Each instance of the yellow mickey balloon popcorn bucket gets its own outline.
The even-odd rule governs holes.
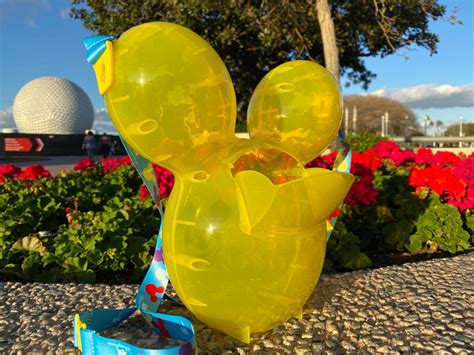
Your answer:
[[[172,171],[177,179],[166,208],[162,231],[164,260],[172,283],[181,301],[199,319],[210,326],[245,342],[249,341],[251,333],[266,331],[294,316],[301,316],[303,306],[313,290],[321,272],[326,248],[326,220],[342,202],[354,179],[349,173],[331,171],[317,168],[305,169],[305,164],[319,155],[336,136],[342,119],[342,100],[336,81],[322,66],[308,61],[287,62],[271,70],[258,85],[250,101],[248,112],[249,139],[239,139],[235,137],[236,100],[232,82],[224,63],[210,45],[194,32],[175,24],[156,22],[133,27],[116,40],[107,40],[105,48],[94,65],[100,92],[104,95],[107,107],[114,124],[126,143],[141,156]]]

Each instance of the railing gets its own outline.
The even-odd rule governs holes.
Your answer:
[[[474,136],[456,137],[439,137],[419,136],[414,137],[392,137],[389,139],[396,142],[427,143],[470,143],[474,143]]]
[[[469,146],[474,147],[474,136],[454,137],[442,137],[420,136],[414,137],[390,137],[389,139],[395,142],[400,143],[414,144],[425,145],[431,143],[441,146],[448,144],[455,144],[465,146]],[[248,133],[238,133],[235,135],[239,138],[249,138]]]
[[[438,137],[420,136],[415,137],[392,137],[388,139],[398,143],[404,143],[408,145],[429,146],[435,147],[446,148],[445,147],[474,148],[474,136],[454,137]]]

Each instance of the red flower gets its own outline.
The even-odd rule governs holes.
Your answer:
[[[377,144],[374,148],[368,149],[370,150],[366,151],[377,156],[380,158],[385,159],[392,159],[392,156],[396,153],[400,152],[400,148],[395,142],[389,141],[381,141],[377,143]]]
[[[443,201],[455,205],[459,207],[462,206],[462,209],[471,208],[469,202],[471,198],[469,194],[469,180],[467,181],[453,170],[449,168],[433,167],[428,167],[426,168],[416,168],[412,169],[409,175],[409,179],[408,184],[413,187],[418,191],[425,188],[428,188],[440,196]]]
[[[94,167],[95,165],[95,161],[89,158],[85,158],[80,160],[79,160],[74,167],[74,170],[79,171],[87,170]]]
[[[467,186],[466,190],[466,194],[458,200],[452,202],[452,204],[458,207],[462,212],[466,209],[474,209],[474,153],[468,157],[464,160],[461,160],[451,168],[452,173],[464,180]]]
[[[17,174],[18,174],[21,172],[21,168],[17,167],[12,164],[3,164],[5,165],[0,165],[0,175],[6,175],[11,176]]]
[[[411,168],[411,170],[408,177],[408,185],[416,188],[424,186],[427,186],[428,182],[426,171],[425,169],[421,168]]]
[[[4,178],[14,178],[18,176],[21,172],[21,168],[17,167],[12,164],[6,164],[4,165],[0,165],[0,183],[2,183]]]
[[[474,188],[469,186],[466,190],[466,195],[462,198],[458,200],[451,200],[449,203],[455,206],[462,212],[467,209],[474,209]]]
[[[132,163],[130,157],[127,155],[120,158],[122,166],[123,165],[131,165]]]
[[[458,176],[462,177],[468,184],[469,186],[474,187],[474,155],[471,154],[471,156],[464,160],[459,161],[458,163],[452,166],[452,172]]]
[[[414,152],[410,150],[401,150],[399,151],[394,153],[391,158],[394,161],[397,166],[404,165],[414,162],[416,156]]]
[[[310,162],[306,164],[306,168],[319,168],[332,169],[334,163],[337,155],[337,151],[333,151],[333,152],[318,157]]]
[[[380,159],[387,159],[393,162],[396,166],[405,165],[415,161],[415,153],[410,150],[402,150],[396,143],[389,141],[380,141],[375,147],[370,149],[363,153],[376,157]]]
[[[150,197],[150,193],[146,185],[142,184],[139,188],[139,193],[141,201],[145,201],[145,200],[149,195]]]
[[[352,155],[351,173],[355,175],[358,179],[353,185],[348,195],[346,196],[345,203],[351,206],[358,204],[369,205],[377,202],[376,198],[377,192],[372,185],[373,176],[373,172],[382,166],[382,160],[374,149],[362,153],[353,152]],[[337,153],[338,152],[331,152],[333,153],[319,157],[306,165],[306,167],[319,167],[328,169],[332,169]]]
[[[344,201],[347,205],[353,206],[359,204],[368,206],[377,202],[376,195],[377,197],[377,192],[372,185],[373,176],[366,175],[354,183]]]
[[[432,161],[433,157],[433,153],[432,153],[431,149],[425,148],[421,147],[423,148],[419,148],[416,152],[415,159],[415,164],[420,165],[430,165]]]
[[[131,161],[129,157],[125,156],[123,157],[109,158],[105,158],[101,160],[101,161],[103,165],[103,171],[104,173],[108,173],[109,171],[113,171],[117,169],[119,167],[123,165],[131,165]]]
[[[382,162],[380,158],[373,154],[369,151],[361,153],[357,152],[353,152],[352,155],[351,161],[351,165],[361,165],[365,167],[371,171],[375,171],[376,170],[382,166]],[[351,171],[352,173],[352,168]]]
[[[442,151],[438,151],[432,158],[431,166],[436,167],[440,167],[451,166],[457,163],[462,159],[455,154],[451,152]]]
[[[360,178],[368,176],[373,178],[373,173],[369,168],[364,165],[357,163],[355,164],[351,164],[350,171],[355,176]]]
[[[153,165],[155,175],[159,190],[160,197],[169,197],[169,196],[174,185],[175,179],[173,174],[169,171],[157,165]],[[141,200],[144,201],[150,194],[147,187],[142,184],[139,188],[139,192]]]
[[[18,176],[19,179],[26,180],[34,180],[41,177],[51,177],[51,174],[41,165],[37,164],[33,164],[26,167]]]
[[[169,196],[174,185],[175,180],[174,176],[171,172],[164,168],[157,165],[154,165],[154,170],[158,185],[159,189],[159,192],[162,197],[169,197]]]
[[[72,223],[74,219],[73,214],[75,211],[68,207],[65,208],[67,222],[70,224]]]

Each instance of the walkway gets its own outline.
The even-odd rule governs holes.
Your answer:
[[[217,354],[227,352],[243,354],[259,351],[266,353],[317,353],[327,350],[345,352],[360,349],[364,352],[418,352],[422,353],[445,350],[454,353],[473,353],[474,347],[474,253],[455,257],[372,270],[323,276],[306,306],[302,320],[292,319],[272,331],[254,335],[250,344],[243,344],[207,327],[191,317],[197,333],[198,347],[201,352]],[[0,352],[53,350],[58,351],[73,351],[72,323],[73,313],[97,307],[109,307],[120,308],[132,305],[137,285],[125,285],[109,286],[100,285],[0,283]],[[129,322],[108,334],[144,347],[155,347],[170,343],[150,331],[140,317],[134,317]],[[183,313],[190,318],[187,310],[166,304],[162,309],[167,312]]]

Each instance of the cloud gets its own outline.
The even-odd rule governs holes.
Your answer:
[[[5,21],[8,17],[19,16],[23,18],[26,25],[33,28],[37,28],[36,18],[43,12],[50,10],[51,7],[48,0],[0,0],[0,21]]]
[[[65,20],[70,19],[69,12],[70,14],[70,10],[69,8],[65,8],[61,10],[60,10],[59,14],[60,18]]]
[[[423,84],[412,87],[397,89],[382,89],[369,93],[373,95],[383,96],[398,100],[410,107],[416,109],[442,108],[463,107],[474,107],[474,84],[470,84],[455,86],[447,84],[443,85],[429,84]]]
[[[92,128],[97,132],[106,132],[112,134],[118,134],[105,108],[95,110],[95,118],[94,123]],[[4,128],[17,128],[13,118],[13,114],[12,107],[0,111],[0,130]]]
[[[113,125],[114,124],[110,124],[102,122],[94,123],[94,124],[92,128],[96,133],[99,133],[106,132],[106,133],[118,135],[118,133]]]
[[[110,117],[106,109],[104,108],[100,108],[95,111],[95,118],[93,128],[96,132],[104,132],[110,133],[117,134],[115,127],[110,119]]]
[[[96,109],[95,114],[95,122],[102,122],[104,121],[112,123],[111,122],[110,117],[108,113],[106,108],[99,108],[101,109]]]
[[[14,122],[12,109],[11,107],[0,112],[0,128],[15,128],[16,126],[15,122]]]

